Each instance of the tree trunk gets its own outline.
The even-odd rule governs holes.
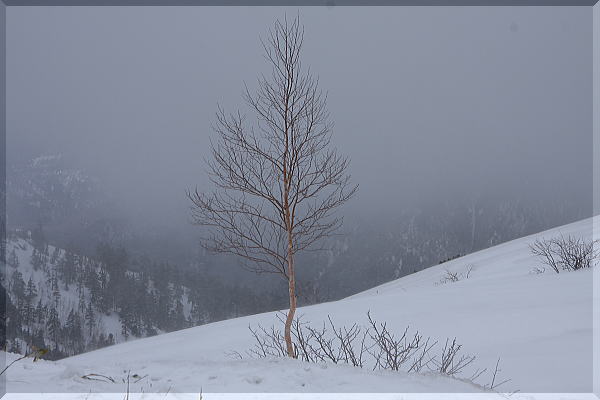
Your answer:
[[[288,254],[287,258],[288,266],[288,276],[289,298],[289,305],[290,307],[286,319],[284,335],[287,350],[287,354],[289,357],[296,358],[291,337],[291,327],[294,317],[296,309],[296,302],[295,279],[294,262],[292,249],[292,238],[291,234],[288,234]]]

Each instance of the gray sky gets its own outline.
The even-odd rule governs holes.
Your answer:
[[[519,198],[559,197],[591,206],[592,158],[592,17],[588,7],[455,7],[356,7],[300,8],[305,30],[304,61],[320,78],[321,87],[329,92],[329,109],[335,125],[334,134],[339,151],[350,155],[353,178],[361,186],[359,196],[348,207],[353,213],[388,212],[429,199],[461,199],[496,192]],[[102,179],[108,190],[127,208],[146,218],[166,217],[181,222],[187,217],[185,188],[206,183],[203,162],[218,102],[229,109],[239,106],[244,81],[254,88],[257,74],[270,71],[263,59],[259,40],[276,18],[295,14],[299,9],[214,7],[11,7],[7,9],[7,143],[9,163],[31,155],[60,152]]]

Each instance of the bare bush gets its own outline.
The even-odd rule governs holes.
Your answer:
[[[506,379],[499,381],[498,379],[498,375],[501,371],[500,367],[499,369],[500,357],[497,361],[494,372],[493,372],[491,380],[489,384],[484,385],[485,388],[490,390],[494,390],[500,386],[510,381],[512,379]]]
[[[465,273],[464,274],[464,278],[467,279],[469,278],[471,274],[474,269],[475,268],[473,264],[469,264],[468,266],[467,264],[467,269]]]
[[[435,284],[439,285],[449,283],[457,282],[461,280],[468,279],[474,269],[474,265],[468,264],[464,272],[453,272],[448,269],[445,269],[445,275]]]
[[[291,331],[295,358],[309,362],[330,362],[334,364],[347,364],[361,368],[366,366],[366,360],[370,361],[370,369],[375,370],[387,370],[413,372],[421,372],[424,368],[451,376],[457,376],[475,361],[475,357],[461,354],[462,347],[455,337],[451,342],[448,338],[439,355],[433,355],[432,350],[438,343],[416,331],[410,335],[408,327],[398,335],[390,330],[386,322],[377,322],[368,311],[367,316],[368,324],[365,328],[355,323],[349,327],[345,326],[336,326],[331,317],[318,328],[302,321],[302,317],[294,318]],[[260,326],[255,329],[249,328],[255,339],[255,346],[245,353],[256,358],[282,357],[287,355],[286,346],[283,334],[276,327],[266,328]],[[472,377],[476,378],[488,369],[476,370]],[[240,353],[234,352],[230,354],[237,358],[243,358]],[[280,322],[286,316],[278,314]]]
[[[366,341],[368,333],[368,330],[364,330],[361,335],[362,328],[355,324],[348,329],[345,327],[336,330],[330,318],[329,319],[334,333],[340,344],[341,356],[342,354],[341,360],[354,366],[363,367],[363,356],[369,349],[366,345]],[[359,346],[357,352],[354,343],[360,338]]]
[[[272,327],[268,330],[260,326],[256,330],[249,326],[249,329],[254,337],[256,342],[254,348],[250,349],[249,353],[261,358],[286,356],[287,352],[284,338],[280,331]]]
[[[446,269],[445,271],[446,273],[440,282],[440,283],[444,283],[455,282],[459,281],[460,279],[458,272],[451,272],[450,270]]]
[[[317,328],[302,320],[302,316],[295,318],[291,326],[291,333],[293,340],[294,357],[306,362],[330,362],[334,364],[348,364],[359,368],[367,367],[376,370],[404,371],[410,373],[419,373],[424,369],[475,383],[488,369],[474,369],[470,376],[464,374],[477,357],[462,353],[462,345],[455,339],[447,339],[438,354],[432,351],[438,342],[425,337],[417,331],[410,335],[408,327],[398,334],[390,330],[386,322],[377,322],[368,311],[367,316],[368,323],[365,327],[354,323],[350,327],[336,326],[331,317]],[[267,329],[260,326],[255,329],[249,327],[255,339],[255,347],[245,352],[248,356],[257,358],[282,357],[288,356],[284,334],[274,327]],[[499,380],[499,358],[489,382],[479,386],[486,390],[494,390],[511,379]],[[229,354],[236,358],[244,358],[238,351]],[[280,322],[284,320],[286,314],[277,314]]]
[[[421,347],[414,352],[414,356],[411,364],[407,371],[408,372],[420,372],[423,368],[428,366],[434,359],[434,357],[430,357],[429,354],[430,350],[437,344],[437,341],[430,343],[430,338],[428,337],[425,341]]]
[[[402,335],[398,336],[389,331],[385,322],[379,323],[373,319],[369,313],[367,314],[370,326],[369,335],[374,344],[370,353],[374,358],[375,362],[372,370],[381,369],[399,371],[402,365],[413,358],[423,346],[423,337],[418,331],[412,336],[407,335],[408,331],[408,327],[403,331]],[[422,363],[413,363],[412,368]],[[426,356],[426,353],[421,360]]]
[[[294,357],[304,361],[313,362],[323,362],[328,361],[335,364],[344,363],[359,367],[363,366],[365,355],[367,351],[366,340],[368,332],[356,324],[349,327],[337,327],[331,318],[328,318],[328,324],[324,323],[321,328],[316,328],[303,321],[301,316],[293,320],[291,327],[291,335],[293,339],[293,345]],[[286,345],[284,335],[274,327],[267,329],[259,325],[257,329],[249,328],[255,340],[255,346],[246,353],[251,356],[260,358],[273,357],[281,357],[287,355]],[[237,358],[243,358],[239,352],[233,352],[229,354]],[[278,314],[277,317],[281,322],[285,316]]]
[[[307,329],[314,340],[315,346],[309,344],[307,348],[313,352],[313,357],[320,361],[330,361],[335,364],[344,363],[363,368],[364,356],[367,350],[366,343],[367,331],[363,331],[363,328],[354,323],[350,328],[344,326],[339,328],[335,326],[332,319],[328,317],[329,326],[333,336],[328,336],[329,332],[325,322],[320,330],[307,326]]]
[[[462,345],[458,344],[456,337],[451,342],[447,339],[439,358],[434,358],[432,361],[436,368],[435,370],[438,372],[446,375],[455,376],[461,373],[464,369],[475,361],[476,356],[463,355],[459,355]]]
[[[534,243],[530,245],[531,252],[536,256],[541,259],[542,263],[548,266],[557,273],[561,271],[573,271],[592,267],[594,260],[598,258],[598,251],[595,247],[598,241],[591,241],[576,237],[570,236],[561,236],[549,239],[537,239]]]

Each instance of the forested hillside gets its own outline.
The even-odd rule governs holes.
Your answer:
[[[247,288],[224,285],[215,279],[195,271],[183,272],[173,265],[152,262],[146,259],[130,257],[125,249],[103,244],[98,246],[96,257],[83,256],[69,250],[47,245],[40,231],[13,233],[8,241],[6,274],[3,278],[3,285],[7,290],[7,351],[23,353],[33,346],[50,350],[45,358],[55,359],[133,339],[272,309],[278,301],[276,297],[263,294],[259,296]]]

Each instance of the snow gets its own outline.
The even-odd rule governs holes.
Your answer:
[[[500,388],[505,392],[521,391],[510,398],[571,399],[591,399],[592,383],[592,330],[593,270],[536,274],[531,271],[541,263],[531,255],[528,246],[536,238],[570,234],[591,239],[600,233],[591,218],[471,254],[399,279],[342,300],[298,309],[304,320],[320,325],[330,315],[337,324],[366,323],[366,311],[396,331],[402,331],[408,326],[441,342],[456,337],[466,353],[476,356],[475,366],[489,370],[478,383],[485,384],[499,357],[502,379],[512,379]],[[421,374],[375,371],[342,365],[308,363],[286,359],[236,359],[230,355],[232,351],[243,352],[254,345],[248,326],[270,326],[277,323],[275,313],[266,313],[215,323],[121,344],[53,362],[24,360],[14,365],[7,374],[8,399],[34,398],[31,392],[61,393],[59,397],[49,394],[38,397],[45,399],[64,398],[123,398],[127,374],[143,377],[139,382],[131,384],[131,392],[146,392],[133,398],[151,398],[148,392],[170,392],[170,398],[198,399],[198,393],[238,393],[238,395],[202,395],[205,399],[230,398],[259,398],[240,393],[262,392],[279,393],[327,393],[364,392],[358,396],[338,395],[304,396],[295,394],[259,397],[276,399],[332,398],[376,398],[369,392],[392,392],[405,393],[400,397],[388,394],[376,395],[382,399],[428,398],[418,393],[446,392],[446,396],[428,395],[432,398],[498,398],[498,394],[482,393],[482,388],[465,381],[431,373]],[[472,266],[469,278],[453,283],[439,284],[447,270],[464,273]],[[93,381],[80,378],[89,372],[113,377],[117,383]],[[89,396],[99,392],[121,392],[113,397]],[[471,395],[452,393],[476,392]]]
[[[130,393],[128,400],[257,400],[363,400],[367,399],[386,400],[497,400],[501,399],[520,400],[597,400],[598,398],[593,394],[568,393],[554,394],[516,394],[511,396],[486,393],[405,393],[400,394],[382,393],[259,393],[239,393],[235,394],[223,393],[203,393],[200,398],[200,393],[174,393],[170,392],[165,394],[149,393]],[[60,394],[45,393],[37,395],[36,399],[45,400],[124,400],[124,394],[108,393],[84,393]],[[32,393],[25,394],[8,394],[5,398],[9,400],[31,400]]]

